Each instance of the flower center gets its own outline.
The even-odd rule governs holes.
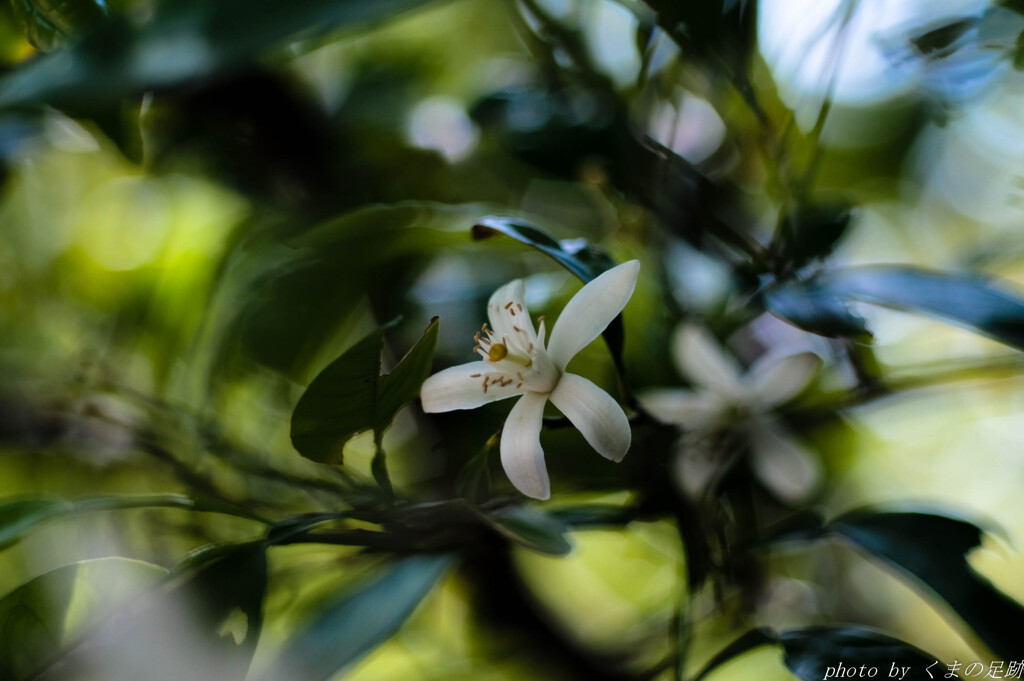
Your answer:
[[[560,373],[551,363],[536,337],[522,326],[512,324],[512,332],[500,336],[485,323],[480,331],[474,337],[475,345],[473,349],[490,367],[488,371],[472,376],[482,380],[481,387],[485,393],[492,387],[513,387],[538,392],[550,392],[557,382]],[[504,308],[513,317],[517,308],[512,302]]]

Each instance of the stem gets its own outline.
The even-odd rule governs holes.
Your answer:
[[[394,505],[394,490],[387,467],[386,456],[382,443],[383,433],[375,432],[374,436],[375,452],[371,465],[371,471],[374,478],[384,493],[388,506]]]

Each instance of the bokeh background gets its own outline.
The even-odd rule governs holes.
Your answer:
[[[668,352],[673,329],[684,318],[701,318],[744,362],[765,351],[817,351],[825,368],[787,415],[794,434],[821,462],[828,475],[808,506],[828,517],[872,503],[912,504],[967,514],[994,530],[969,562],[1005,592],[1022,600],[1024,364],[1016,350],[940,320],[858,305],[873,334],[869,372],[888,388],[866,399],[853,398],[857,377],[835,343],[794,328],[750,302],[757,281],[701,215],[733,224],[745,239],[768,244],[780,214],[811,204],[845,222],[842,237],[815,267],[894,263],[990,275],[1012,290],[1024,289],[1024,129],[1018,43],[1024,19],[1014,8],[977,0],[772,0],[708,3],[712,15],[740,19],[693,30],[681,44],[656,24],[651,6],[630,0],[448,0],[336,29],[316,25],[250,51],[225,70],[111,98],[97,79],[41,108],[6,107],[0,114],[0,496],[52,495],[63,498],[176,493],[239,505],[271,518],[344,508],[350,479],[369,480],[373,441],[367,434],[348,443],[343,470],[302,459],[289,442],[290,412],[313,377],[353,342],[398,315],[384,358],[394,364],[435,316],[442,320],[435,369],[467,361],[488,294],[514,277],[524,277],[533,314],[556,315],[580,284],[545,256],[506,239],[471,240],[473,222],[492,213],[526,218],[560,239],[586,239],[619,260],[640,259],[641,282],[625,313],[625,365],[633,389],[686,384]],[[620,528],[576,531],[573,554],[558,559],[515,548],[509,563],[535,621],[488,597],[487,565],[450,573],[395,636],[336,679],[513,679],[612,678],[674,678],[659,662],[671,655],[685,590],[683,551],[672,520],[645,518]],[[702,592],[691,604],[694,632],[686,668],[694,670],[747,627],[854,622],[876,627],[947,660],[987,659],[956,619],[887,569],[844,546],[825,542],[771,554],[756,601],[734,610]],[[70,562],[122,555],[170,568],[198,546],[260,536],[260,523],[225,515],[145,508],[83,514],[46,524],[0,554],[0,593]],[[415,403],[401,413],[384,439],[395,489],[426,500],[449,497],[455,477],[500,425],[509,404],[427,418]],[[266,619],[252,670],[262,670],[324,600],[373,573],[382,560],[352,547],[300,545],[272,549]],[[556,507],[582,503],[627,504],[633,493],[622,481],[645,475],[646,448],[635,448],[620,467],[597,458],[573,429],[545,432]],[[92,15],[27,0],[0,6],[0,61],[14,75],[46,51],[58,54],[93,29]],[[792,679],[775,649],[760,649],[720,669],[713,678]],[[620,395],[607,347],[595,342],[576,359],[573,369]],[[131,53],[172,70],[206,55],[180,46]],[[145,22],[153,7],[123,0],[99,12]],[[497,466],[491,467],[495,494],[515,494]],[[653,162],[647,139],[683,163]]]

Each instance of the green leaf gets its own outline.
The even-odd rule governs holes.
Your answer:
[[[926,669],[937,662],[936,658],[905,642],[868,629],[853,627],[813,627],[782,632],[778,636],[779,642],[785,652],[784,661],[794,675],[803,681],[820,681],[827,678],[846,678],[841,670],[865,666],[865,673],[871,668],[878,670],[873,678],[901,678],[905,681],[921,681],[931,679],[947,672],[944,664],[933,668],[934,677]]]
[[[155,16],[141,26],[134,16],[115,16],[69,49],[39,58],[0,80],[0,108],[45,103],[58,105],[86,101],[96,103],[113,101],[150,90],[168,88],[217,75],[263,53],[299,32],[380,21],[403,11],[427,4],[428,0],[296,0],[283,4],[277,0],[182,0],[157,4]]]
[[[845,233],[851,219],[851,213],[849,205],[842,203],[819,203],[802,206],[786,215],[781,226],[779,247],[787,262],[800,266],[815,258],[824,258],[832,252]]]
[[[263,681],[275,681],[286,678],[296,681],[322,681],[335,676],[337,672],[357,661],[395,633],[453,562],[452,556],[444,554],[413,556],[402,559],[375,578],[326,607],[309,627],[291,638],[274,664],[259,678]]]
[[[166,570],[156,565],[123,558],[102,558],[63,566],[33,579],[0,599],[0,678],[11,681],[33,678],[56,657],[63,648],[94,625],[103,617],[148,589],[166,576]]]
[[[851,312],[844,302],[824,294],[811,286],[801,286],[788,284],[768,289],[764,294],[765,307],[773,314],[806,331],[828,337],[848,337],[858,339],[869,339],[871,335],[863,318]]]
[[[71,507],[69,503],[63,500],[52,498],[31,498],[10,501],[0,506],[0,550],[4,549],[17,542],[28,532],[41,523],[67,512]]]
[[[489,500],[491,493],[490,454],[493,448],[497,443],[497,438],[492,436],[478,453],[473,456],[460,470],[455,481],[457,494],[471,503],[479,504]]]
[[[0,551],[21,540],[25,534],[44,522],[81,513],[147,508],[174,508],[193,511],[221,513],[258,520],[247,508],[221,501],[199,502],[184,495],[154,495],[99,497],[86,499],[73,502],[53,497],[24,498],[0,503]]]
[[[971,328],[1009,345],[1024,349],[1024,299],[1000,288],[976,275],[935,272],[906,267],[874,266],[826,272],[807,281],[784,284],[767,295],[766,301],[773,312],[808,330],[819,332],[806,323],[820,313],[827,319],[835,320],[836,310],[842,310],[848,301],[862,301],[892,308],[931,315]],[[779,305],[780,295],[786,304]]]
[[[109,618],[39,677],[39,681],[68,681],[82,679],[146,679],[150,681],[180,681],[184,679],[228,681],[244,681],[262,628],[262,605],[267,583],[265,547],[262,542],[206,549],[176,569],[163,584]]]
[[[292,415],[291,438],[294,446],[303,456],[322,463],[342,462],[342,447],[353,435],[373,428],[376,438],[381,437],[399,409],[418,395],[420,387],[429,374],[437,342],[439,320],[435,317],[428,326],[423,336],[398,364],[390,374],[380,375],[381,354],[386,331],[396,325],[398,320],[386,324],[359,341],[316,376],[300,399]]]
[[[557,556],[564,556],[570,553],[573,547],[567,536],[570,528],[563,522],[547,513],[522,506],[515,506],[492,512],[486,516],[489,523],[498,533],[520,545],[542,554]]]
[[[542,252],[551,257],[585,283],[592,280],[616,264],[607,253],[581,239],[557,241],[538,227],[520,219],[497,216],[488,216],[478,220],[472,228],[472,237],[477,240],[489,238],[497,234],[502,234]],[[611,322],[602,334],[617,366],[621,369],[624,333],[621,314]]]
[[[828,526],[830,532],[841,537],[911,576],[948,604],[991,650],[1004,659],[1024,659],[1024,639],[1019,635],[1024,628],[1024,607],[995,588],[989,581],[974,570],[967,560],[967,554],[981,544],[982,531],[978,526],[964,520],[920,512],[900,512],[886,513],[859,511],[838,518]]]

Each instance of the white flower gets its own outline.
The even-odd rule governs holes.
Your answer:
[[[518,279],[498,289],[488,301],[488,316],[492,329],[485,325],[476,338],[475,350],[483,360],[449,368],[427,379],[420,392],[424,411],[432,413],[475,408],[493,401],[521,395],[505,422],[500,444],[501,463],[514,486],[528,496],[544,500],[550,496],[550,484],[539,439],[546,400],[550,400],[578,428],[588,443],[602,456],[617,462],[625,456],[632,440],[629,422],[620,405],[607,393],[583,377],[567,372],[565,367],[578,352],[594,340],[622,310],[634,291],[640,265],[635,259],[612,268],[588,283],[570,300],[552,329],[550,341],[545,349],[545,331],[543,318],[536,333],[524,301],[524,282]]]
[[[676,467],[678,480],[685,491],[695,498],[705,492],[723,472],[731,452],[723,451],[723,434],[738,433],[745,438],[751,454],[750,465],[763,484],[782,499],[795,502],[805,498],[818,484],[821,474],[819,462],[772,420],[771,411],[803,390],[821,365],[819,357],[809,352],[783,356],[769,355],[760,358],[744,373],[734,359],[725,353],[703,327],[685,325],[676,332],[672,348],[678,368],[695,386],[696,390],[656,389],[641,395],[641,404],[658,419],[681,427],[687,433],[680,439]]]

